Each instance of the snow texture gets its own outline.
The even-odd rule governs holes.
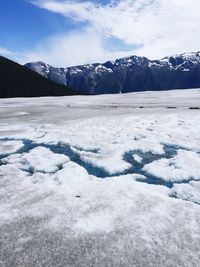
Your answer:
[[[1,156],[1,155],[13,153],[20,149],[23,145],[23,142],[21,141],[1,141],[0,146],[0,158]]]
[[[200,180],[200,168],[199,170],[200,162],[200,155],[195,152],[191,151],[178,150],[177,155],[171,159],[163,159],[156,161],[153,162],[145,166],[143,170],[168,181],[172,181],[175,182],[193,179],[196,180]]]

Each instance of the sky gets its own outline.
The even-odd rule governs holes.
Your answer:
[[[200,51],[200,0],[81,0],[1,0],[0,7],[1,12],[0,17],[0,54],[16,61],[22,64],[33,61],[43,61],[57,67],[64,67],[81,64],[98,62],[102,62],[126,56],[135,55],[145,56],[151,59],[157,59],[178,53]]]

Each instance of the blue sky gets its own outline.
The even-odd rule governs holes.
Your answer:
[[[82,26],[80,24],[76,24],[72,21],[61,16],[48,11],[44,9],[41,9],[31,4],[31,2],[27,0],[1,0],[0,9],[1,9],[0,22],[0,46],[6,47],[11,50],[19,49],[23,51],[24,48],[29,49],[33,49],[35,44],[46,38],[51,35],[64,32],[73,30]],[[95,0],[94,3],[100,3],[104,4],[109,3],[109,0],[100,0],[102,1]]]
[[[73,0],[2,0],[0,4],[1,11],[0,22],[0,54],[4,55],[21,63],[27,62],[41,60],[56,66],[66,66],[86,63],[99,62],[133,54],[142,55],[152,58],[158,58],[177,53],[200,50],[200,31],[199,27],[200,21],[199,14],[200,8],[200,4],[199,0],[116,0],[89,0],[85,1]]]
[[[68,21],[63,17],[48,11],[44,9],[41,9],[33,5],[29,1],[23,0],[2,0],[0,6],[1,10],[0,21],[0,42],[1,46],[6,47],[10,50],[18,49],[22,51],[26,48],[27,49],[33,49],[35,44],[46,38],[51,35],[64,32],[72,29],[78,26],[69,20]]]

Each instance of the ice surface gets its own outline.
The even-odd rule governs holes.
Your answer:
[[[199,250],[200,240],[200,188],[199,184],[200,142],[200,110],[190,108],[200,106],[200,89],[186,91],[133,93],[125,95],[85,96],[61,97],[57,98],[7,99],[0,100],[0,237],[0,266],[69,266],[77,267],[110,266],[121,267],[146,266],[172,266],[193,267],[199,266],[200,256]],[[177,107],[171,110],[167,107]]]

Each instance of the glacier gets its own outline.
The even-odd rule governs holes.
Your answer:
[[[200,89],[156,92],[143,92],[115,95],[0,99],[0,266],[71,266],[75,267],[104,266],[148,266],[175,266],[190,267],[199,266],[200,256],[199,248],[200,242],[200,125]]]

